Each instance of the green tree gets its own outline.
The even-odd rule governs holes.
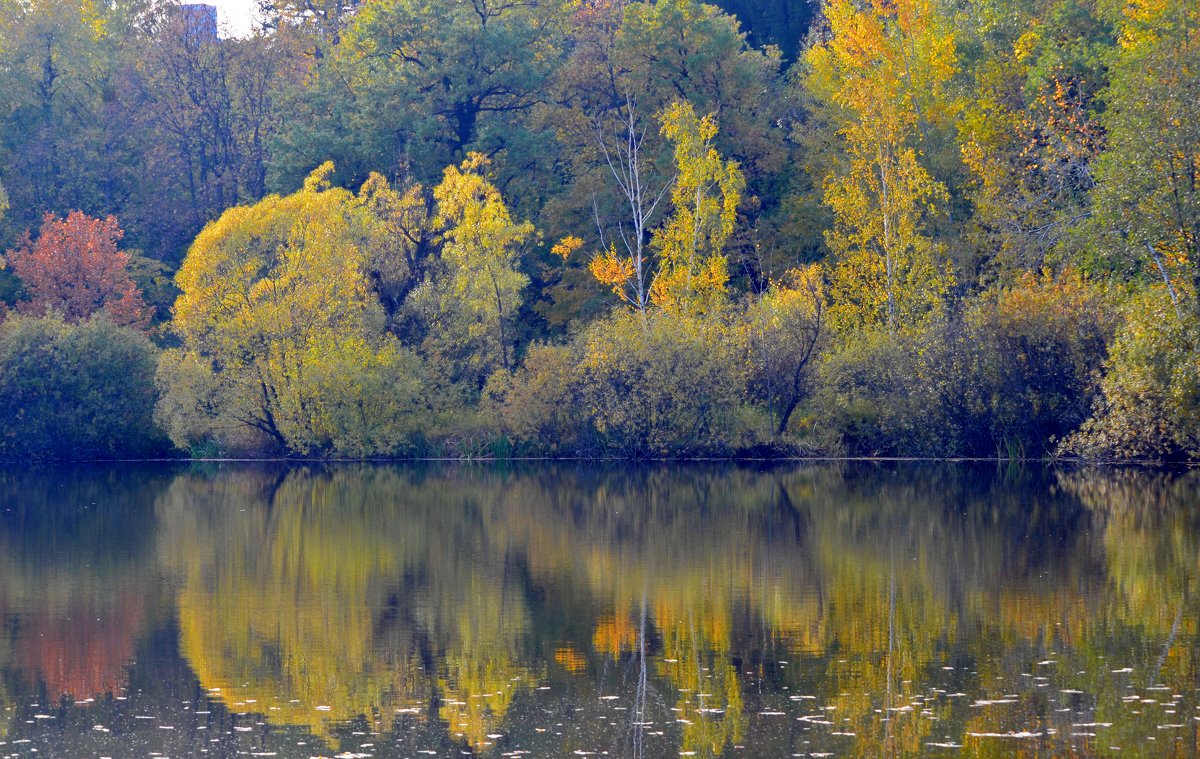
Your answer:
[[[108,197],[123,193],[127,174],[108,147],[109,133],[104,119],[106,99],[111,93],[113,74],[118,65],[118,41],[130,19],[130,2],[103,3],[92,0],[35,0],[31,2],[4,2],[0,7],[0,140],[17,228],[33,226],[45,211],[64,213],[75,208],[95,212],[110,210]]]
[[[159,4],[140,18],[135,38],[123,48],[124,65],[115,83],[113,125],[125,121],[135,126],[123,135],[121,143],[127,153],[137,157],[136,180],[118,213],[131,230],[131,238],[152,257],[177,263],[202,227],[233,205],[256,201],[265,195],[269,140],[282,120],[282,89],[301,76],[281,41],[259,35],[242,40],[215,40],[189,32],[187,18],[175,4]]]
[[[448,3],[425,0],[379,0],[358,9],[334,52],[316,70],[314,83],[296,100],[296,111],[278,143],[276,169],[282,182],[292,181],[318,163],[333,157],[343,172],[361,182],[372,169],[389,175],[407,174],[421,181],[434,181],[444,166],[461,161],[470,150],[493,153],[508,146],[512,149],[526,135],[525,118],[544,97],[549,78],[560,59],[562,5],[544,0],[517,3],[480,1]]]
[[[1186,0],[1169,0],[1123,5],[1115,21],[1120,45],[1111,64],[1110,84],[1103,96],[1107,106],[1103,121],[1107,131],[1107,146],[1096,167],[1097,185],[1093,203],[1100,230],[1107,234],[1096,247],[1114,254],[1106,266],[1121,271],[1136,263],[1148,264],[1149,275],[1164,282],[1166,293],[1177,304],[1180,286],[1194,293],[1200,290],[1200,116],[1200,8]]]

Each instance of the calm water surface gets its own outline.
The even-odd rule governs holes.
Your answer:
[[[131,467],[0,471],[0,757],[253,756],[306,757],[539,756],[1196,756],[1200,751],[1197,574],[1200,570],[1200,473],[1060,471],[955,465],[853,464],[778,468],[529,466]]]

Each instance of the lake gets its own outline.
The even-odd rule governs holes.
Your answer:
[[[1200,753],[1199,473],[915,463],[835,463],[774,466],[474,464],[282,466],[239,464],[0,469],[0,757],[253,756],[305,757],[540,756],[676,757],[897,756],[1195,756]]]

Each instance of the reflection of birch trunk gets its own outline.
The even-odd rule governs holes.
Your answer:
[[[893,740],[892,727],[892,720],[897,712],[892,712],[892,685],[894,674],[893,656],[894,652],[895,594],[895,584],[894,551],[893,553],[889,581],[888,647],[887,658],[885,710],[886,733],[885,744],[890,755],[895,755]]]
[[[645,715],[648,669],[646,658],[647,592],[644,587],[642,596],[638,643],[639,671],[635,697],[633,733],[633,759],[641,759],[644,754],[644,733],[646,722]]]
[[[1178,605],[1177,612],[1167,639],[1164,645],[1163,651],[1157,661],[1156,666],[1150,681],[1150,685],[1160,685],[1159,678],[1166,659],[1172,646],[1173,646],[1182,620],[1183,610],[1186,600],[1186,592]]]

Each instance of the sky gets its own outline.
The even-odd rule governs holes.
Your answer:
[[[249,33],[253,21],[256,15],[257,0],[191,0],[197,2],[201,2],[216,6],[218,10],[218,25],[222,34],[229,34],[233,36],[243,36]]]

